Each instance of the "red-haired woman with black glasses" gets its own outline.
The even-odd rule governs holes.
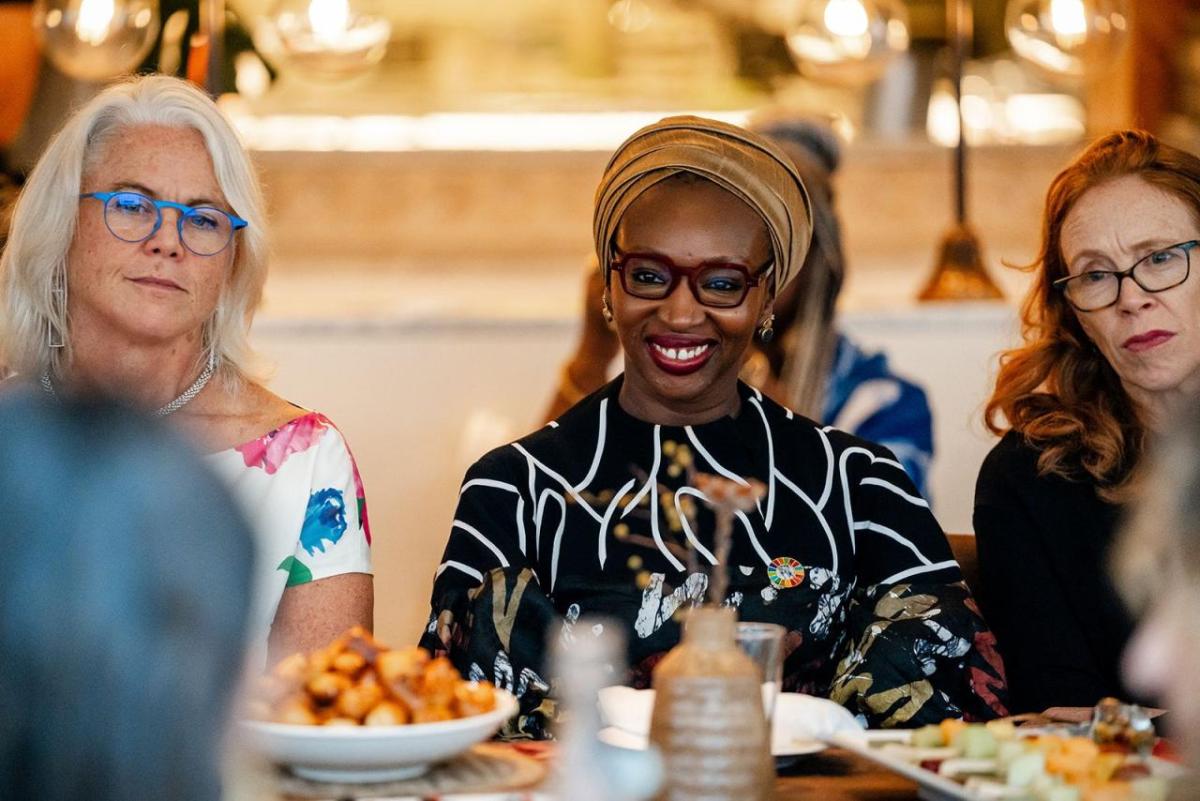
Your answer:
[[[1042,251],[1032,267],[1035,279],[1023,306],[1024,345],[1003,354],[995,389],[987,407],[988,426],[1004,437],[987,458],[978,479],[974,516],[982,581],[981,600],[1010,672],[1014,711],[1039,711],[1049,706],[1090,706],[1107,695],[1129,695],[1119,676],[1120,653],[1133,627],[1108,578],[1106,554],[1123,507],[1135,493],[1147,435],[1161,431],[1174,408],[1194,402],[1200,387],[1200,282],[1190,280],[1190,261],[1200,235],[1200,159],[1138,131],[1122,131],[1098,139],[1055,178],[1046,199]]]

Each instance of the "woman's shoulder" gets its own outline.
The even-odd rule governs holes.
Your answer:
[[[757,410],[756,414],[761,413],[762,419],[774,428],[787,433],[811,433],[823,428],[819,423],[795,411],[779,402],[759,389],[743,382],[739,382],[739,391],[744,404],[748,404]]]
[[[1074,518],[1091,513],[1103,505],[1096,495],[1094,482],[1072,479],[1057,473],[1043,473],[1039,466],[1042,449],[1018,431],[1008,431],[984,458],[977,478],[974,505],[977,512],[984,508],[1023,508],[1029,514],[1039,517],[1050,515],[1059,518]]]
[[[341,432],[331,419],[322,412],[299,406],[258,385],[248,385],[239,401],[240,408],[229,415],[222,446],[216,453],[238,453],[247,467],[260,466],[272,474],[289,458],[301,453],[325,454],[337,461],[350,460],[349,447]]]
[[[1010,430],[1003,435],[984,458],[978,478],[978,483],[981,487],[989,483],[1027,483],[1039,481],[1037,465],[1041,450],[1027,440],[1026,436],[1015,430]]]
[[[552,469],[564,468],[575,460],[585,451],[591,456],[599,432],[607,428],[607,405],[616,401],[610,397],[610,386],[606,386],[572,406],[557,418],[517,439],[491,449],[478,458],[467,472],[467,479],[485,477],[495,474],[510,474],[521,469],[532,459]]]
[[[775,438],[782,438],[793,446],[799,441],[807,441],[823,449],[827,446],[833,453],[839,455],[849,449],[854,448],[870,452],[874,457],[893,458],[889,450],[885,447],[832,425],[826,425],[799,414],[757,390],[751,388],[748,400],[762,412],[763,419],[770,427]]]
[[[557,462],[554,455],[574,453],[575,442],[583,441],[576,436],[575,425],[564,425],[561,417],[517,439],[495,447],[485,453],[476,460],[468,471],[468,477],[479,477],[495,473],[510,473],[519,465],[531,460]]]
[[[859,477],[881,471],[888,474],[895,468],[908,475],[902,464],[888,447],[833,426],[822,424],[797,413],[762,394],[751,395],[751,404],[761,410],[762,418],[770,432],[772,456],[776,465],[790,475],[825,471],[830,464],[834,470],[844,468]]]

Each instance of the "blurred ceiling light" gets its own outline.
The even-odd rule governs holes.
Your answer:
[[[1005,116],[1015,136],[1021,141],[1032,144],[1051,144],[1076,141],[1085,134],[1085,110],[1082,103],[1075,97],[1065,94],[1014,94],[1005,100]]]
[[[879,78],[892,58],[907,49],[909,41],[907,11],[904,5],[896,0],[796,0],[785,35],[789,51],[802,72],[812,78],[853,85],[869,83]]]
[[[321,151],[330,150],[363,152],[454,151],[585,151],[610,152],[633,132],[671,113],[688,113],[744,126],[750,118],[750,110],[725,111],[706,109],[640,111],[636,112],[443,113],[414,116],[378,115],[347,117],[312,115],[264,115],[255,113],[243,97],[228,94],[220,99],[220,105],[251,149],[267,151]]]
[[[321,44],[330,47],[336,47],[349,30],[350,13],[348,0],[310,0],[307,11],[307,15],[315,40]]]
[[[151,48],[159,33],[159,8],[157,0],[36,0],[34,8],[33,24],[36,34],[49,59],[57,69],[74,78],[89,81],[102,81],[133,70],[141,63]]]
[[[1052,0],[1050,7],[1051,28],[1055,31],[1055,37],[1058,44],[1065,49],[1075,47],[1085,41],[1087,36],[1087,14],[1082,0]]]
[[[107,37],[115,12],[113,0],[84,0],[80,5],[75,28],[76,36],[83,42],[89,45],[96,46],[102,44]]]
[[[941,146],[952,147],[958,145],[959,129],[959,117],[954,95],[953,85],[949,80],[941,79],[936,82],[930,96],[927,114],[926,127],[927,134],[931,141]]]
[[[998,122],[989,99],[983,96],[972,94],[964,94],[961,101],[962,109],[963,126],[969,144],[973,145],[982,144],[985,140],[986,133],[998,129]]]
[[[607,18],[610,25],[623,33],[638,33],[649,27],[653,20],[653,13],[646,0],[616,0],[609,8]]]
[[[264,22],[255,30],[255,42],[261,51],[302,76],[319,80],[336,80],[354,77],[370,70],[383,59],[391,33],[391,23],[381,14],[372,12],[370,0],[277,0]]]
[[[164,74],[177,74],[183,65],[183,41],[186,34],[189,20],[188,10],[178,9],[171,14],[163,24],[160,45],[158,63],[158,71]]]
[[[235,87],[238,94],[244,97],[257,98],[265,94],[270,85],[271,77],[266,65],[254,52],[248,50],[242,52],[237,55],[234,62],[235,78]]]
[[[823,21],[827,29],[835,36],[850,40],[859,40],[867,36],[869,28],[869,20],[866,9],[860,0],[828,0],[823,13]]]
[[[1112,63],[1124,40],[1129,25],[1124,0],[1009,0],[1006,11],[1005,26],[1007,37],[1016,53],[1049,73],[1076,78],[1082,77],[1090,66]]]
[[[977,74],[963,77],[962,117],[967,143],[972,146],[1002,144],[1059,144],[1077,141],[1084,133],[1084,107],[1078,99],[1068,94],[1021,91],[1010,92]],[[927,112],[926,131],[931,141],[940,146],[953,147],[958,144],[959,126],[955,105],[952,81],[941,79],[933,87]]]
[[[845,113],[841,111],[833,111],[830,115],[830,126],[840,139],[845,142],[852,142],[857,138],[859,131],[853,120]]]

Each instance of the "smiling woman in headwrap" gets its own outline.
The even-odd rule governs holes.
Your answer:
[[[901,467],[887,450],[801,418],[737,380],[753,336],[771,337],[773,298],[805,262],[812,226],[806,190],[790,159],[768,140],[732,125],[693,117],[671,117],[635,133],[613,155],[597,189],[594,222],[596,252],[605,278],[604,302],[625,353],[625,374],[578,403],[547,427],[485,455],[468,471],[432,595],[432,612],[423,645],[448,654],[462,672],[515,691],[523,707],[511,734],[542,737],[555,708],[544,660],[546,637],[589,637],[592,629],[575,627],[581,615],[606,615],[627,629],[632,685],[647,686],[654,663],[680,639],[675,610],[703,599],[710,571],[727,571],[730,588],[724,602],[739,607],[741,619],[779,623],[786,627],[784,689],[831,697],[877,725],[916,725],[962,716],[985,718],[1003,712],[1004,672],[939,526]],[[718,565],[712,540],[713,517],[695,480],[702,473],[767,487],[757,510],[739,515],[729,558]]]

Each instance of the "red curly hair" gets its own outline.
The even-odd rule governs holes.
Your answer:
[[[1200,158],[1163,143],[1145,131],[1127,130],[1111,133],[1094,142],[1054,178],[1048,192],[1043,217],[1042,246],[1037,260],[1027,268],[1036,275],[1022,306],[1023,346],[1002,353],[996,386],[985,408],[985,423],[994,434],[1017,431],[1040,452],[1038,472],[1096,483],[1101,497],[1111,501],[1124,500],[1145,446],[1146,428],[1115,371],[1083,331],[1076,312],[1052,283],[1069,273],[1061,251],[1061,226],[1076,203],[1088,190],[1114,178],[1132,174],[1184,201],[1200,224]]]

